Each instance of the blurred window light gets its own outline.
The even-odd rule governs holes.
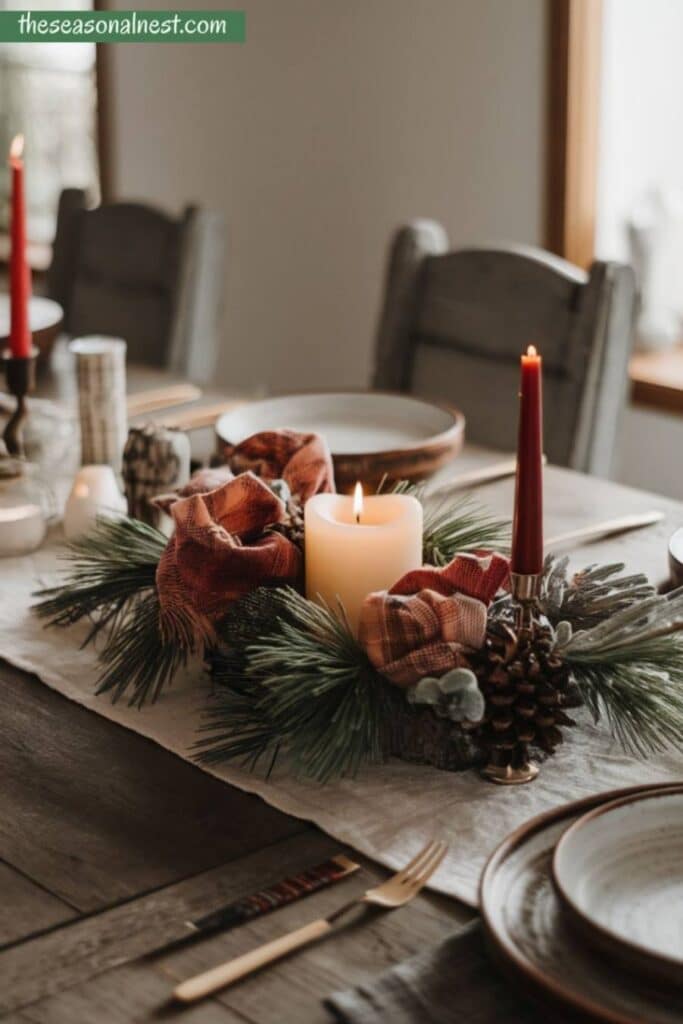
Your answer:
[[[640,305],[637,340],[642,347],[661,348],[683,341],[683,133],[679,130],[683,117],[683,63],[679,57],[683,33],[683,0],[603,0],[602,65],[595,257],[631,262],[638,277]]]
[[[97,98],[94,43],[0,43],[0,165],[6,164],[2,154],[7,152],[12,137],[21,131],[26,137],[26,178],[29,238],[33,243],[50,244],[53,240],[58,199],[63,187],[85,187],[96,201],[99,197],[99,174],[97,144]],[[32,11],[55,9],[92,10],[92,0],[33,0],[29,6]],[[9,175],[0,173],[0,235],[7,233],[9,226]],[[26,0],[0,0],[0,10],[27,9]]]

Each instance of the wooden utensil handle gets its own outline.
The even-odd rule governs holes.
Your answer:
[[[142,415],[174,406],[196,401],[203,395],[201,389],[189,383],[180,383],[134,393],[127,398],[128,417]]]
[[[212,426],[222,414],[245,404],[244,400],[228,400],[197,408],[181,410],[174,414],[168,414],[158,417],[152,417],[153,421],[175,429],[190,431]]]
[[[259,947],[243,955],[191,978],[182,983],[175,988],[173,994],[176,999],[188,1003],[204,997],[230,984],[260,968],[321,937],[332,929],[332,925],[325,919],[320,919]]]
[[[574,545],[582,544],[618,533],[636,529],[656,524],[666,517],[663,512],[655,510],[650,512],[628,515],[569,531],[546,540],[546,548],[551,549],[564,546],[570,543]]]

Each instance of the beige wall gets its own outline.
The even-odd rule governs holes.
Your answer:
[[[113,183],[118,196],[150,200],[175,210],[190,200],[224,209],[229,227],[229,260],[226,284],[225,346],[218,370],[222,382],[249,390],[365,384],[369,372],[385,247],[392,228],[415,215],[442,219],[456,244],[493,239],[538,243],[542,236],[545,1],[533,0],[247,0],[247,45],[119,45],[108,48],[112,74]],[[188,0],[159,0],[144,7],[189,7]],[[198,9],[226,5],[198,0]],[[129,0],[115,0],[114,7],[130,7]]]

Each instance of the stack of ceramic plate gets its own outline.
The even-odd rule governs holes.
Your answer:
[[[544,1001],[588,1019],[623,1024],[680,1024],[683,1020],[683,784],[623,790],[574,803],[533,820],[506,839],[490,859],[481,880],[480,903],[487,937],[499,963]]]

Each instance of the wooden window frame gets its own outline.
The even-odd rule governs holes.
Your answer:
[[[107,46],[114,44],[96,43],[95,73],[97,100],[96,127],[101,202],[108,202],[112,200],[111,162],[112,144],[112,125],[110,99],[111,69]],[[96,11],[108,11],[108,0],[94,0],[92,8]]]
[[[595,239],[602,26],[603,11],[602,0],[549,0],[548,93],[546,217],[546,247],[584,269],[594,260]]]

